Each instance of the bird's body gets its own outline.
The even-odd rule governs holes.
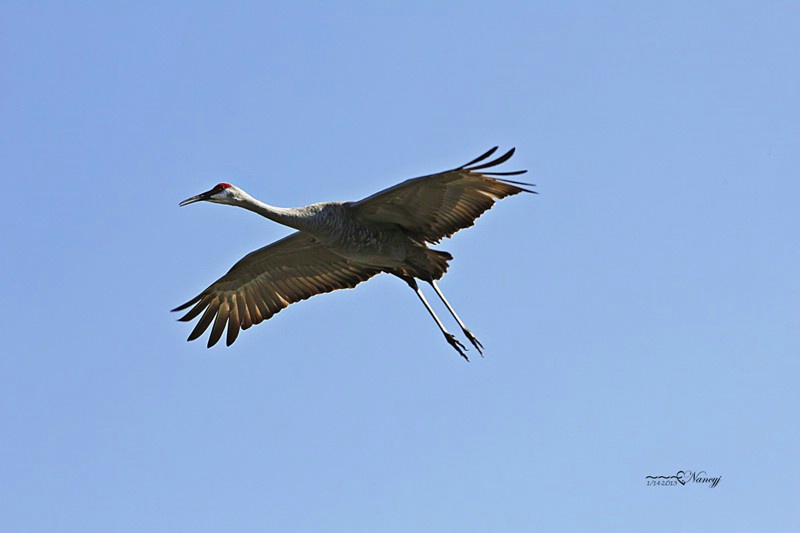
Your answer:
[[[380,228],[375,225],[359,221],[354,215],[351,202],[325,202],[307,206],[307,218],[301,220],[296,228],[309,234],[319,243],[346,258],[359,263],[388,269],[399,266],[407,257],[411,243],[399,228],[393,227]]]
[[[446,272],[451,254],[428,248],[427,243],[435,243],[470,225],[498,199],[522,192],[533,192],[518,185],[530,185],[490,176],[521,174],[525,171],[498,173],[480,173],[475,171],[498,165],[512,156],[513,150],[493,161],[474,166],[494,153],[496,147],[475,160],[454,170],[412,179],[357,202],[321,202],[298,208],[277,208],[256,200],[240,189],[226,183],[220,183],[212,190],[184,201],[181,205],[203,200],[242,207],[297,230],[290,236],[249,254],[233,266],[229,272],[196,297],[175,310],[183,310],[195,306],[180,320],[189,321],[203,313],[188,340],[196,339],[213,323],[208,347],[218,342],[227,324],[227,345],[233,344],[239,332],[270,317],[292,303],[320,293],[351,287],[381,272],[389,273],[401,278],[417,293],[451,345],[465,358],[464,346],[447,331],[425,299],[414,279],[420,279],[431,284],[474,346],[480,351],[482,346],[463,324],[445,299],[435,282]]]

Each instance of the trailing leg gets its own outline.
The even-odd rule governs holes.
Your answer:
[[[465,335],[477,350],[482,357],[484,352],[482,352],[483,346],[469,329],[466,327],[447,300],[439,288],[435,281],[429,281],[429,282],[449,311],[455,319]]]
[[[444,335],[446,340],[465,360],[470,361],[465,353],[466,347],[451,334],[446,329],[429,304],[414,278],[397,275],[412,288],[428,311]]]

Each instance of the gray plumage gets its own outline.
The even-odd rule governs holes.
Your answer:
[[[452,257],[449,253],[428,248],[427,243],[435,243],[470,225],[497,200],[523,192],[535,192],[523,187],[533,185],[502,178],[527,172],[479,172],[505,162],[513,155],[514,149],[494,160],[480,164],[495,153],[495,147],[472,161],[452,170],[408,180],[357,202],[324,202],[297,208],[277,208],[256,200],[237,187],[223,182],[206,192],[181,202],[181,206],[200,201],[235,205],[252,211],[298,231],[281,240],[246,255],[223,276],[194,298],[172,311],[190,310],[178,320],[189,321],[201,316],[187,340],[195,340],[211,326],[208,347],[218,343],[227,325],[226,345],[232,345],[240,331],[266,320],[289,305],[317,294],[353,287],[381,272],[390,273],[404,280],[417,294],[452,347],[466,360],[465,347],[441,323],[416,283],[416,279],[429,282],[475,348],[482,354],[482,345],[466,327],[444,297],[436,283],[444,274]]]

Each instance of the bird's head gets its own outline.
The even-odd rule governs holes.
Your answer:
[[[234,205],[247,196],[241,189],[228,183],[223,182],[218,184],[210,190],[180,202],[179,206],[183,206],[200,201],[206,201],[216,203]]]

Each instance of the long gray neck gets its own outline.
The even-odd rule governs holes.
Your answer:
[[[239,203],[239,206],[256,213],[280,224],[300,230],[305,229],[308,215],[303,208],[284,208],[272,206],[248,196],[246,200]]]

